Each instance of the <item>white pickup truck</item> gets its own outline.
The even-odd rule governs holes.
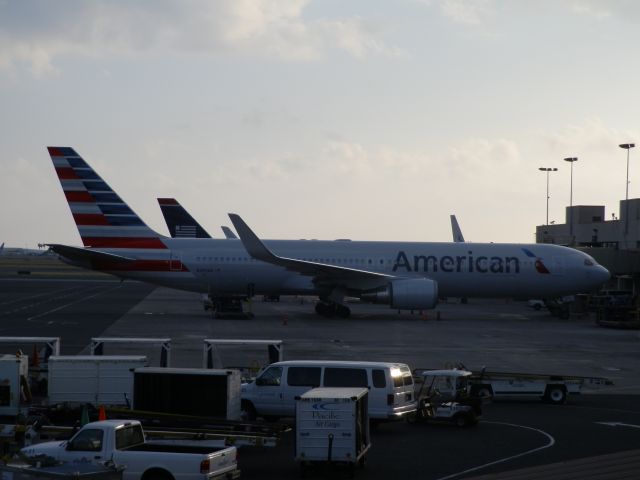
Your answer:
[[[102,464],[111,462],[117,466],[124,467],[123,480],[193,480],[236,479],[241,474],[237,467],[237,451],[235,447],[219,447],[191,445],[178,445],[163,443],[147,442],[140,422],[131,420],[105,420],[88,424],[83,427],[68,441],[58,441],[35,444],[22,449],[21,453],[28,457],[49,456],[63,463],[85,463]]]

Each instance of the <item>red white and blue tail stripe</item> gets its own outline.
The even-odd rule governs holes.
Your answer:
[[[140,218],[78,154],[72,147],[47,147],[84,246],[96,248],[157,249],[167,249],[159,234],[147,226]]]

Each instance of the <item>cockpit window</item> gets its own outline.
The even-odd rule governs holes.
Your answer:
[[[584,260],[585,267],[586,266],[594,266],[594,261],[590,259],[589,260],[588,258]]]

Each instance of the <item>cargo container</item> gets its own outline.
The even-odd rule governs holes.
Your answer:
[[[129,405],[133,394],[133,373],[134,369],[147,365],[147,358],[143,356],[88,356],[49,356],[48,389],[49,404],[54,404],[70,402],[90,403],[96,405]]]
[[[229,420],[239,420],[241,415],[240,402],[240,393],[241,387],[240,372],[236,370],[226,370],[183,368],[163,368],[147,367],[134,370],[134,409],[138,410],[198,416],[214,417]]]
[[[27,382],[28,368],[28,357],[24,355],[19,355],[5,354],[0,356],[0,415],[13,416],[18,414],[22,402],[30,399],[30,395]]]
[[[369,430],[368,401],[368,388],[315,388],[296,398],[296,427],[295,460],[300,462],[301,474],[305,473],[306,469],[321,464],[343,464],[349,467],[364,466],[366,455],[371,446]]]

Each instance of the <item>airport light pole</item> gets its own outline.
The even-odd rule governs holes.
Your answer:
[[[557,168],[539,167],[539,170],[542,171],[546,172],[546,225],[549,225],[549,197],[550,199],[549,192],[549,174],[550,172],[554,172],[558,170]]]
[[[563,159],[571,164],[570,185],[570,230],[571,244],[574,245],[573,228],[573,219],[572,196],[573,174],[573,163],[579,159],[576,157],[568,157]]]
[[[627,150],[626,178],[625,213],[625,244],[626,242],[626,237],[628,233],[628,206],[629,206],[628,202],[629,180],[629,157],[630,149],[635,147],[635,144],[631,143],[621,144],[620,143],[619,147]]]

